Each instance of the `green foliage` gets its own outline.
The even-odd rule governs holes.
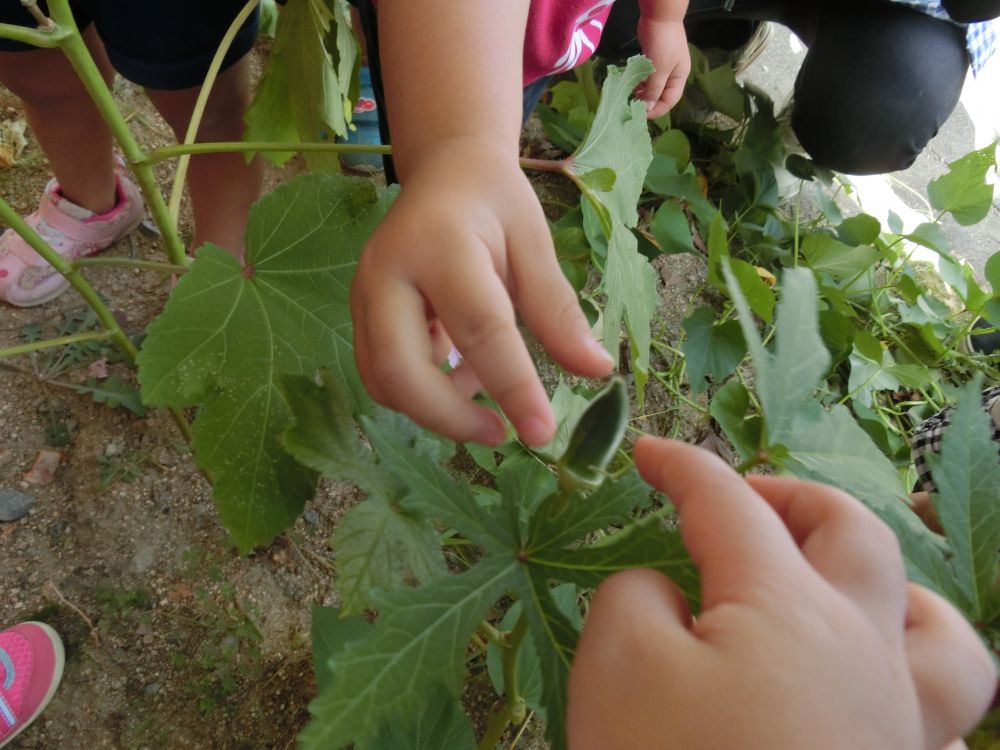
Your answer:
[[[1000,458],[996,444],[991,439],[993,427],[991,418],[982,408],[980,393],[982,386],[981,379],[976,378],[964,388],[951,416],[951,421],[943,436],[940,454],[928,454],[927,461],[938,490],[933,499],[952,554],[951,561],[957,585],[964,600],[966,613],[973,622],[992,621],[1000,615],[1000,592],[997,587],[998,553],[1000,546],[1000,505],[996,502],[1000,482]]]
[[[721,382],[732,373],[748,353],[738,321],[714,322],[715,314],[710,308],[702,307],[694,311],[684,322],[683,326],[686,336],[682,349],[684,353],[687,370],[692,392],[699,393],[705,391],[711,382]]]
[[[280,446],[280,436],[291,422],[290,407],[280,386],[283,375],[310,374],[326,366],[349,388],[354,402],[350,410],[360,409],[367,399],[354,367],[347,293],[360,248],[386,209],[391,194],[379,194],[368,181],[312,174],[285,184],[256,204],[250,214],[246,240],[246,265],[242,268],[225,250],[209,245],[202,248],[189,272],[182,277],[162,314],[152,323],[138,361],[143,400],[149,405],[184,407],[200,405],[193,446],[197,461],[213,481],[214,494],[223,522],[242,551],[268,542],[296,518],[315,489],[315,473],[305,470]]]
[[[132,385],[124,382],[113,375],[99,382],[96,378],[89,378],[84,385],[76,385],[72,388],[80,393],[90,395],[95,402],[105,404],[112,408],[122,407],[140,417],[144,417],[147,412],[146,406],[141,401],[139,391]]]
[[[996,165],[997,141],[985,148],[972,152],[950,164],[948,173],[932,181],[928,186],[928,194],[932,206],[938,211],[950,213],[958,224],[966,226],[977,223],[985,217],[989,211],[993,201],[993,186],[987,183],[985,179],[988,171]]]
[[[925,527],[906,505],[906,490],[890,461],[880,452],[842,404],[826,410],[812,395],[821,384],[830,359],[819,335],[816,285],[809,270],[787,269],[782,278],[783,293],[775,325],[775,352],[766,351],[730,271],[723,266],[753,360],[758,393],[764,418],[763,444],[769,461],[801,478],[816,480],[842,488],[865,503],[890,526],[897,535],[911,578],[954,599],[955,588],[940,541]]]
[[[636,207],[648,166],[652,157],[652,149],[646,123],[644,103],[637,101],[628,102],[634,88],[654,70],[647,58],[635,57],[629,60],[623,70],[610,65],[595,118],[587,137],[569,160],[568,172],[581,186],[581,190],[603,217],[609,215],[627,227],[634,227],[638,219]],[[614,174],[610,189],[598,190],[587,183],[585,178],[595,171]],[[612,234],[610,224],[604,224],[605,233],[609,238]],[[604,178],[602,187],[608,183]]]
[[[357,70],[360,64],[357,43],[349,24],[349,13],[346,0],[290,0],[278,17],[275,39],[254,99],[245,116],[246,125],[245,140],[298,143],[311,143],[326,137],[347,135],[353,104],[357,96]],[[335,156],[310,153],[305,156],[311,168],[332,168],[336,163]],[[280,166],[291,157],[292,152],[271,153],[265,155]]]
[[[380,742],[399,742],[404,728],[437,715],[427,735],[469,738],[467,719],[460,732],[456,702],[460,692],[467,643],[478,623],[505,593],[515,591],[527,620],[542,679],[538,699],[548,718],[548,735],[554,747],[564,747],[565,680],[579,628],[579,616],[554,602],[550,581],[593,587],[613,572],[641,565],[669,572],[689,594],[698,590],[693,570],[675,531],[664,528],[659,516],[649,517],[592,544],[579,545],[581,538],[627,520],[633,510],[648,505],[649,490],[633,472],[592,492],[556,491],[552,470],[535,458],[514,454],[501,463],[498,475],[499,503],[485,509],[465,482],[457,482],[422,451],[420,442],[364,416],[360,421],[377,457],[378,466],[402,492],[400,507],[443,522],[482,549],[484,556],[460,573],[440,572],[415,589],[396,575],[384,589],[368,592],[370,607],[379,613],[373,629],[335,649],[325,645],[316,658],[326,658],[324,689],[310,708],[316,718],[301,736],[305,747],[391,747]],[[620,442],[624,421],[624,387],[617,380],[583,413],[568,443],[568,453],[599,473]],[[351,513],[366,508],[364,513],[385,516],[385,500],[372,494]],[[330,390],[311,393],[317,403],[327,403],[338,394]],[[343,442],[320,439],[322,443],[343,452]],[[347,574],[342,570],[337,587],[343,588]],[[530,651],[522,659],[535,664]],[[352,574],[351,585],[361,578]]]

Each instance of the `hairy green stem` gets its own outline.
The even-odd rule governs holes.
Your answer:
[[[108,341],[111,337],[110,331],[102,330],[81,333],[55,338],[32,342],[12,347],[0,349],[0,359],[71,344],[92,341]]]
[[[115,103],[112,95],[83,40],[73,19],[68,0],[49,0],[50,13],[60,26],[64,26],[72,32],[60,41],[59,46],[76,72],[128,162],[132,167],[151,214],[163,238],[170,261],[177,265],[186,265],[187,261],[185,248],[178,234],[176,224],[170,220],[166,204],[159,190],[151,164],[144,162],[144,154]]]
[[[194,143],[207,105],[208,99],[224,60],[239,30],[258,4],[260,0],[247,0],[244,6],[231,23],[220,43],[211,62],[191,115],[183,144],[189,145]],[[186,154],[180,158],[177,166],[168,206],[168,210],[171,221],[176,225],[179,220],[180,207],[190,156]]]
[[[169,263],[128,258],[113,257],[94,257],[78,258],[71,263],[74,268],[89,267],[119,267],[160,272],[166,274],[175,274],[180,275],[187,272],[188,266],[180,266]]]
[[[242,142],[207,142],[177,145],[160,148],[151,152],[142,159],[142,163],[151,166],[171,158],[190,154],[223,153],[239,152],[243,153],[292,151],[303,152],[363,153],[392,154],[392,149],[390,145],[348,144],[327,142],[319,143],[267,142],[244,141]]]

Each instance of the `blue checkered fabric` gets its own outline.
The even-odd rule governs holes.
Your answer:
[[[956,24],[966,27],[966,42],[970,60],[970,64],[974,73],[978,74],[997,50],[998,42],[1000,35],[1000,20],[993,19],[989,21],[970,24]],[[933,17],[951,21],[950,17],[947,12],[942,6],[940,0],[891,0],[912,7]]]

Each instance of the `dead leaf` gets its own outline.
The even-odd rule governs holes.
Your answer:
[[[25,134],[26,123],[23,119],[0,121],[0,169],[5,169],[14,165],[28,143]]]
[[[109,376],[107,370],[108,360],[105,358],[100,358],[91,363],[88,368],[88,375],[96,379],[101,380],[105,379]]]
[[[51,484],[55,478],[55,473],[61,462],[62,455],[59,451],[44,450],[39,452],[31,469],[23,476],[24,480],[34,485],[45,486]]]
[[[773,288],[776,283],[776,276],[768,270],[756,265],[755,270],[757,274],[768,286]]]

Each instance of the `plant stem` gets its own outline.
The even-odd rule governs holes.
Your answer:
[[[477,744],[477,750],[495,750],[496,746],[510,722],[509,708],[505,703],[502,708],[491,716],[482,740]]]
[[[144,154],[122,115],[117,108],[112,95],[83,40],[75,23],[67,0],[49,0],[50,12],[57,22],[72,32],[59,42],[59,46],[73,67],[132,168],[146,201],[147,206],[163,238],[170,261],[177,265],[187,265],[186,251],[177,231],[176,224],[171,221],[163,197],[158,188],[151,164],[144,162]]]
[[[209,67],[193,109],[183,143],[189,145],[194,143],[207,105],[208,99],[225,57],[236,35],[248,17],[258,5],[259,0],[247,0],[244,6],[231,23],[218,46]],[[179,220],[180,205],[188,167],[191,155],[186,154],[181,157],[177,166],[168,206],[169,219],[176,225]]]
[[[554,160],[529,158],[521,157],[519,162],[522,169],[531,169],[536,171],[551,172],[567,174],[568,166],[568,159]]]
[[[168,146],[157,149],[142,157],[141,163],[152,166],[168,159],[189,154],[221,153],[244,152],[242,153],[287,151],[308,152],[363,153],[392,154],[391,145],[352,144],[325,142],[309,143],[244,141],[242,142],[206,142]]]
[[[528,622],[526,613],[522,611],[513,629],[502,646],[504,650],[502,660],[504,682],[505,702],[503,708],[491,717],[484,735],[476,750],[493,750],[510,723],[522,723],[526,714],[526,706],[523,698],[517,690],[519,651],[528,630]]]
[[[28,44],[40,48],[53,48],[59,45],[71,31],[60,25],[55,25],[50,29],[31,29],[27,27],[4,23],[0,25],[0,37]]]
[[[111,339],[132,361],[138,353],[135,347],[96,291],[70,263],[47,244],[43,238],[14,211],[8,203],[0,197],[0,220],[6,223],[36,252],[68,281],[80,294],[95,313]]]
[[[0,359],[61,346],[90,341],[108,341],[112,336],[107,330],[101,330],[70,335],[62,337],[33,342],[8,348],[0,349]]]
[[[74,268],[89,267],[121,267],[160,272],[166,274],[185,274],[189,267],[175,265],[170,263],[140,260],[121,257],[89,257],[87,258],[78,258],[71,263]]]

